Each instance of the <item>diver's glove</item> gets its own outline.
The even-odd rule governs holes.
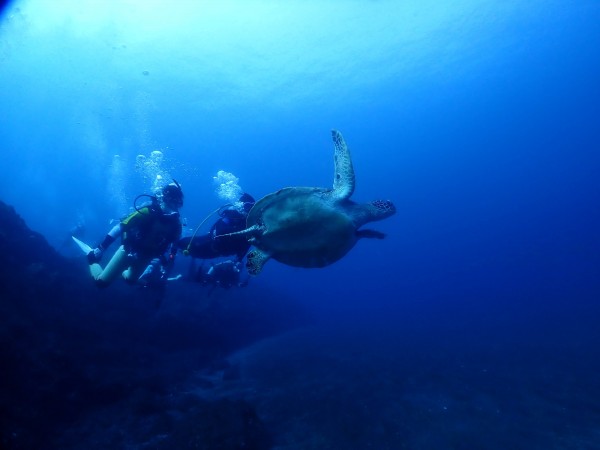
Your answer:
[[[108,233],[102,242],[99,246],[88,253],[87,256],[89,264],[99,263],[105,250],[114,242],[115,238]]]
[[[103,253],[103,251],[101,247],[97,247],[97,248],[91,250],[87,255],[88,262],[91,266],[91,264],[99,263],[102,257]]]

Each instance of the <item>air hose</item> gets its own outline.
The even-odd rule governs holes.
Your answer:
[[[211,217],[216,213],[220,212],[222,209],[233,205],[231,204],[227,204],[221,206],[213,211],[208,215],[206,217],[198,226],[195,230],[191,237],[189,242],[185,250],[182,252],[184,256],[188,256],[190,255],[190,251],[189,250],[194,239],[197,233],[204,223]]]

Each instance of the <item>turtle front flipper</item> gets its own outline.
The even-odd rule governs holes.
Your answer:
[[[250,275],[255,276],[261,272],[264,265],[270,258],[270,255],[258,249],[254,249],[247,254],[247,259],[246,266],[247,270]]]
[[[333,193],[336,199],[348,199],[353,193],[355,186],[355,176],[350,152],[341,133],[336,130],[332,130],[332,137],[334,144],[334,172]]]

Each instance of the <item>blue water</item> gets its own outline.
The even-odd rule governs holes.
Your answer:
[[[357,182],[353,200],[391,199],[398,208],[397,215],[371,226],[387,234],[386,240],[362,240],[344,259],[324,269],[296,269],[271,261],[245,292],[229,291],[226,299],[279,292],[283,301],[300,302],[314,318],[311,327],[242,351],[247,378],[241,381],[265,394],[250,396],[284,448],[392,448],[600,448],[598,362],[600,305],[600,3],[591,0],[477,1],[304,1],[159,2],[151,8],[143,2],[12,2],[3,10],[0,25],[0,199],[12,204],[32,229],[41,232],[64,256],[77,257],[76,249],[65,243],[74,224],[86,222],[86,241],[100,241],[112,221],[127,213],[136,195],[151,190],[153,180],[136,168],[136,157],[159,149],[165,157],[159,168],[183,184],[188,232],[223,202],[216,193],[213,178],[220,169],[235,174],[243,188],[258,198],[285,186],[331,186],[333,172],[331,128],[341,130],[352,152]],[[176,310],[177,295],[167,301]]]

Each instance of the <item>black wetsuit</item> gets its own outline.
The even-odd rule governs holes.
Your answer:
[[[203,235],[198,235],[192,238],[188,237],[180,239],[177,244],[180,249],[185,250],[189,248],[190,256],[202,259],[211,259],[226,256],[235,255],[240,262],[248,252],[250,245],[245,235],[236,236],[218,237],[223,235],[240,231],[246,229],[246,216],[235,209],[226,209],[220,215],[221,217],[214,223],[209,232]]]
[[[178,241],[182,231],[182,227],[179,212],[165,213],[158,209],[150,207],[144,207],[131,214],[126,218],[121,221],[122,243],[127,252],[136,254],[140,257],[149,258],[163,257],[164,253],[170,248],[172,244]]]

